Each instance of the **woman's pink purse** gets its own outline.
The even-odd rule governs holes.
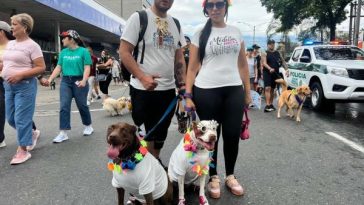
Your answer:
[[[249,129],[248,128],[250,121],[248,115],[248,109],[246,108],[244,108],[244,112],[245,120],[243,118],[242,125],[241,124],[242,128],[240,135],[240,138],[243,140],[249,139],[250,135]]]

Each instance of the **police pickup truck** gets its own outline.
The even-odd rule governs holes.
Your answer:
[[[289,77],[286,79],[288,83],[289,87],[295,88],[304,84],[309,85],[312,91],[312,94],[309,102],[314,110],[335,109],[335,102],[355,102],[359,101],[364,102],[364,51],[355,46],[341,45],[310,45],[308,46],[302,46],[295,48],[288,62]]]

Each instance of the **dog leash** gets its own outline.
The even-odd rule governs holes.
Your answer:
[[[174,109],[179,97],[178,94],[172,101],[169,105],[167,109],[161,118],[155,126],[145,135],[144,140],[148,138],[153,131],[163,122],[170,112]]]

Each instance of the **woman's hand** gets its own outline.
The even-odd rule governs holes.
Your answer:
[[[23,76],[19,73],[17,74],[15,74],[8,77],[7,82],[10,84],[15,84],[21,81],[22,79],[23,81]]]
[[[76,83],[79,88],[82,88],[86,86],[86,81],[82,80],[83,81],[77,81]]]
[[[48,80],[45,78],[43,77],[39,79],[40,84],[43,86],[48,87],[49,85]]]
[[[252,102],[251,93],[250,95],[250,90],[246,92],[245,95],[245,105],[250,105]]]

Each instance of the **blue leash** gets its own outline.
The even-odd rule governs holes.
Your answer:
[[[177,95],[172,101],[169,105],[169,106],[161,118],[155,126],[148,132],[144,138],[144,140],[148,138],[150,135],[162,122],[173,109],[174,107],[175,109],[175,106],[178,100],[179,96]]]

